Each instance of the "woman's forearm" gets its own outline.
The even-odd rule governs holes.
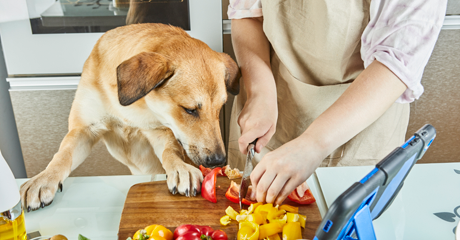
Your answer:
[[[270,44],[263,31],[263,22],[262,18],[247,18],[243,19],[232,19],[232,41],[235,53],[243,78],[244,85],[249,98],[259,94],[276,94],[276,87],[270,65]]]
[[[390,107],[407,88],[403,82],[385,66],[378,61],[374,61],[371,65],[362,72],[336,102],[330,107],[313,122],[301,136],[307,143],[316,145],[323,153],[324,157],[337,148],[348,141],[375,121]]]

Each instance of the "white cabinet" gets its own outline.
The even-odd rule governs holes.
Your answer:
[[[58,150],[61,142],[68,131],[68,118],[78,82],[80,77],[56,77],[54,78],[11,78],[7,79],[10,83],[10,95],[12,103],[27,174],[28,178],[34,176],[46,168],[46,167]],[[92,152],[85,162],[72,172],[70,176],[89,176],[112,175],[121,175],[130,174],[128,168],[114,159],[108,152],[104,144],[100,142],[94,146]]]

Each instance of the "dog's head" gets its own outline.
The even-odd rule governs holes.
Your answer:
[[[175,136],[186,152],[189,158],[197,165],[203,165],[207,167],[222,166],[226,164],[226,156],[219,123],[219,117],[220,111],[227,99],[227,91],[235,95],[239,93],[239,69],[235,62],[226,54],[213,51],[203,43],[198,41],[191,49],[179,49],[174,50],[162,48],[162,52],[142,52],[121,63],[117,69],[118,95],[120,104],[124,106],[142,104],[148,105],[148,110],[154,112],[160,122],[165,126],[171,129]]]

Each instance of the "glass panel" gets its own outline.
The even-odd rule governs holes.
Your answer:
[[[104,32],[119,26],[138,23],[160,23],[169,24],[183,28],[185,30],[190,30],[189,0],[27,0],[30,21],[33,34],[62,33],[75,33]]]

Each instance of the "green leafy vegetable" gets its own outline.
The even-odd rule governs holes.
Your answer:
[[[91,240],[85,237],[80,234],[79,233],[78,240]]]

